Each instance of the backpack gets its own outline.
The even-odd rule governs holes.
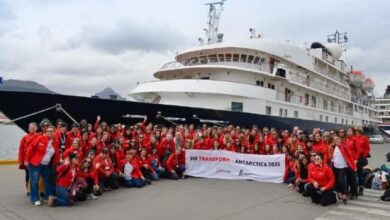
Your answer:
[[[389,163],[390,162],[390,152],[386,154],[386,159]]]
[[[373,179],[375,175],[373,174],[375,173],[371,172],[369,173],[365,176],[364,183],[364,187],[369,188],[371,188]]]
[[[382,188],[381,174],[382,174],[381,172],[378,172],[374,173],[374,176],[372,180],[371,187],[372,189],[377,190],[381,190]]]
[[[380,198],[382,201],[390,201],[390,189],[388,188]]]

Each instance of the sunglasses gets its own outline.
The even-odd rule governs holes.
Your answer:
[[[108,151],[102,151],[103,154],[108,154]]]
[[[54,132],[54,130],[48,130],[45,132]]]
[[[315,161],[320,161],[322,159],[318,158],[314,158]]]

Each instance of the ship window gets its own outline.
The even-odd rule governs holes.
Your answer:
[[[246,54],[241,54],[240,62],[246,62],[247,56]]]
[[[281,107],[279,110],[279,116],[283,116],[283,109]]]
[[[266,115],[271,115],[272,111],[271,106],[266,106]]]
[[[204,76],[206,77],[200,77],[200,79],[205,80],[209,80],[211,78],[208,76]]]
[[[329,117],[327,115],[325,118],[326,123],[327,122],[329,121]]]
[[[354,105],[355,109],[355,112],[359,111],[358,110],[357,105]]]
[[[288,110],[286,109],[284,109],[284,116],[287,117],[288,115]]]
[[[268,88],[271,88],[271,83],[268,83]]]
[[[341,119],[341,124],[344,124],[344,119]]]
[[[241,102],[232,102],[231,105],[231,110],[237,112],[242,112],[243,110],[243,103]]]
[[[201,65],[202,64],[207,64],[208,62],[207,56],[201,56],[202,57],[199,57]]]
[[[285,91],[285,100],[286,102],[290,102],[291,100],[291,90],[286,88]]]
[[[226,54],[225,59],[226,57],[226,61],[230,62],[232,57],[232,55],[230,54]]]
[[[299,115],[298,111],[294,111],[294,118],[298,118],[299,116]]]
[[[238,62],[239,60],[239,54],[233,54],[233,60],[234,62]]]
[[[309,94],[306,93],[305,96],[305,105],[309,105]]]
[[[275,87],[274,85],[273,85],[271,85],[271,89],[273,89],[274,91]]]
[[[265,62],[265,58],[261,58],[260,62],[258,63],[261,65]]]
[[[338,120],[337,117],[335,117],[334,121],[336,124]]]
[[[208,57],[210,62],[217,62],[217,55],[213,54],[215,55],[209,55],[209,57]]]
[[[315,108],[316,108],[316,96],[312,96],[312,107]]]
[[[323,104],[324,110],[328,110],[328,101],[324,99],[324,103]]]
[[[345,123],[346,121],[346,125],[348,125],[348,119],[346,119]]]
[[[260,57],[256,56],[254,60],[253,64],[258,64],[260,59]]]
[[[263,87],[264,86],[264,82],[259,80],[257,80],[256,83],[257,86],[259,86]]]
[[[198,57],[195,57],[191,58],[189,63],[190,65],[197,64],[199,60],[198,61]]]
[[[252,63],[252,62],[254,58],[254,56],[253,55],[249,55],[247,61],[247,63]]]
[[[224,54],[218,54],[218,57],[220,62],[224,62],[225,60]]]
[[[320,121],[323,121],[323,115],[320,115]]]
[[[331,103],[331,111],[335,111],[335,104],[332,100]]]
[[[276,76],[280,76],[281,77],[286,78],[286,70],[279,68],[278,68],[276,72]]]

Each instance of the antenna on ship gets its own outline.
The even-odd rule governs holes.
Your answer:
[[[223,38],[224,35],[222,33],[218,33],[219,21],[223,8],[224,2],[227,0],[222,0],[218,2],[212,2],[204,4],[209,6],[208,20],[207,27],[208,28],[204,28],[205,33],[206,37],[206,43],[209,44],[219,43],[222,42]],[[201,45],[205,44],[205,43],[204,39],[200,38],[198,39]]]
[[[343,46],[343,51],[346,51],[346,44],[349,40],[348,35],[347,37],[347,32],[341,33],[337,30],[336,31],[334,34],[328,35],[327,34],[328,40],[327,38],[328,43],[336,43]]]

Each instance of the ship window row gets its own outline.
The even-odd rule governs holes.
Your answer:
[[[184,63],[184,65],[190,65],[203,64],[221,62],[238,62],[252,64],[262,65],[266,62],[266,58],[258,56],[245,54],[233,53],[234,54],[227,53],[229,54],[217,54],[205,55],[197,57],[192,57],[187,59]]]

